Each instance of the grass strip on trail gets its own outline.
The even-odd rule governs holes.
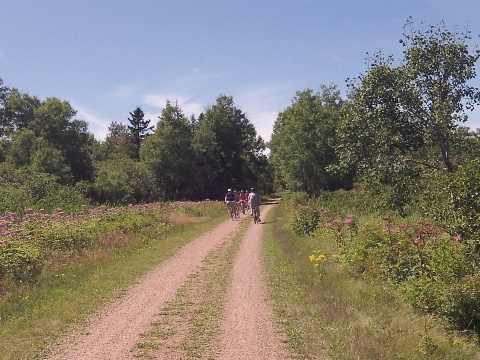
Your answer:
[[[177,292],[175,298],[166,305],[158,316],[151,324],[151,329],[146,333],[142,335],[142,341],[137,344],[133,353],[136,358],[147,359],[161,358],[184,359],[215,359],[220,350],[218,338],[224,311],[225,299],[235,257],[239,249],[241,240],[250,221],[247,219],[242,221],[241,229],[233,238],[218,245],[207,255],[198,271],[192,274],[186,282]]]

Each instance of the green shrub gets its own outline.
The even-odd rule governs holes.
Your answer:
[[[1,245],[0,246],[0,278],[11,278],[18,281],[33,282],[41,272],[41,258],[39,249],[33,245],[21,240],[15,239]]]
[[[292,222],[293,229],[296,235],[310,235],[319,227],[320,216],[318,212],[315,208],[307,206],[300,206],[295,213]]]
[[[466,275],[461,280],[445,289],[443,296],[441,308],[441,313],[448,321],[452,325],[459,329],[466,330],[473,330],[480,331],[480,274]]]

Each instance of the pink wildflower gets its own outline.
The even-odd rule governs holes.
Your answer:
[[[455,235],[457,236],[452,236],[451,238],[454,242],[459,243],[460,243],[462,239],[461,235]]]
[[[422,241],[423,240],[419,237],[415,238],[413,241],[414,245],[418,246]]]

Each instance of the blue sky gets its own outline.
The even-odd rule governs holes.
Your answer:
[[[258,134],[268,141],[278,113],[290,105],[296,92],[309,88],[317,92],[322,84],[337,84],[342,96],[346,97],[345,80],[366,71],[365,54],[380,51],[401,58],[402,48],[398,41],[401,37],[405,21],[411,15],[418,28],[423,23],[434,25],[443,20],[450,30],[469,28],[476,37],[470,44],[477,45],[480,32],[480,0],[238,0],[0,0],[2,27],[0,38],[0,76],[6,85],[40,98],[55,97],[69,101],[78,112],[77,118],[88,122],[90,130],[98,140],[103,140],[112,121],[128,123],[129,112],[140,106],[152,124],[156,123],[166,100],[177,101],[187,116],[198,115],[221,94],[230,95],[255,126]],[[468,124],[473,128],[480,127],[480,110],[472,112]],[[480,86],[477,78],[472,85]]]

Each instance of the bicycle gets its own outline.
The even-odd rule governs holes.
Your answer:
[[[234,201],[228,201],[227,204],[228,209],[232,220],[237,217],[236,212],[236,205]]]
[[[260,223],[261,222],[259,209],[256,205],[255,207],[252,207],[252,209],[254,220],[254,224]]]
[[[240,202],[238,204],[240,207],[242,214],[245,214],[246,206],[246,201],[244,200],[240,200]]]

